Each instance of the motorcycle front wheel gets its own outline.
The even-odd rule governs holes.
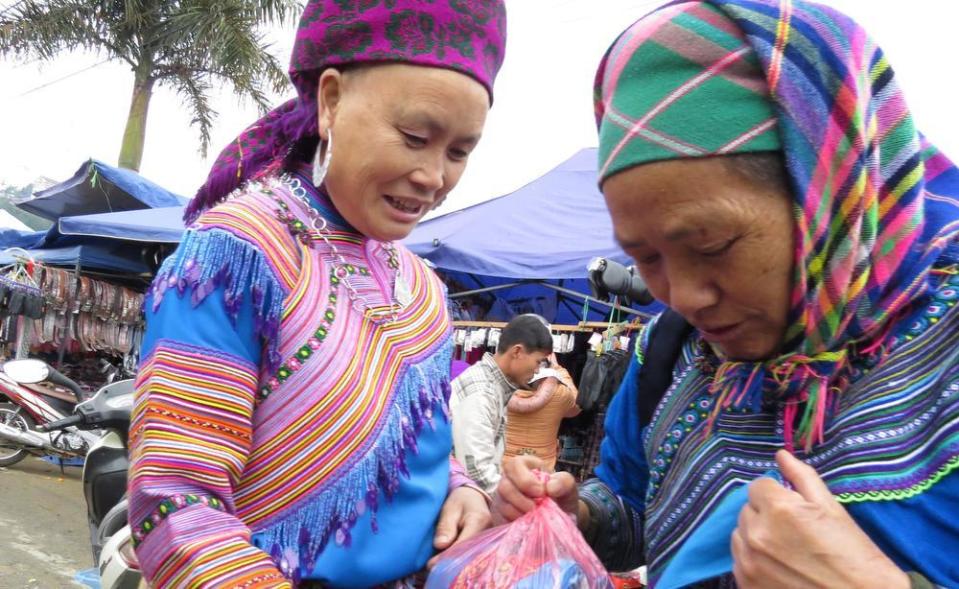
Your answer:
[[[35,423],[31,416],[23,411],[20,407],[13,403],[5,402],[0,404],[0,423],[24,431],[29,431],[34,428]],[[7,467],[18,463],[24,459],[29,453],[19,445],[14,442],[0,439],[0,467]]]

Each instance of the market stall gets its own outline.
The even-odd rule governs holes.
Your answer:
[[[514,192],[470,207],[431,219],[420,224],[404,242],[414,253],[431,262],[448,283],[455,319],[506,321],[517,313],[535,312],[558,324],[577,324],[582,321],[605,321],[615,306],[591,297],[585,277],[588,264],[593,258],[604,257],[626,264],[630,260],[614,241],[611,221],[596,181],[596,149],[591,148],[580,151],[545,174]],[[617,312],[643,317],[662,310],[659,305],[646,308],[620,308]]]
[[[90,389],[102,385],[104,362],[121,368],[127,374],[135,373],[143,327],[143,294],[161,261],[173,247],[155,238],[137,240],[118,233],[98,234],[81,230],[70,232],[71,222],[106,214],[142,213],[171,207],[181,211],[186,199],[172,193],[132,171],[113,167],[92,159],[84,163],[73,177],[16,203],[19,208],[55,221],[53,227],[42,233],[4,232],[0,240],[0,279],[0,356],[6,358],[30,356],[42,358]]]
[[[104,360],[130,374],[135,372],[143,329],[142,310],[143,299],[142,286],[149,275],[147,265],[90,245],[46,250],[6,249],[0,254],[0,356],[7,358],[38,357],[46,360],[83,386],[93,389],[103,383]]]
[[[510,194],[423,222],[404,242],[410,249],[433,264],[448,284],[455,329],[456,358],[473,363],[487,351],[494,351],[500,328],[517,313],[534,312],[550,320],[558,361],[570,372],[580,391],[578,402],[583,411],[576,419],[566,421],[560,433],[561,448],[557,465],[580,478],[588,476],[597,462],[606,409],[625,372],[640,326],[652,315],[662,310],[662,305],[629,306],[593,297],[585,276],[591,260],[600,257],[626,264],[632,263],[614,240],[611,220],[597,184],[596,149],[583,149],[550,171]]]

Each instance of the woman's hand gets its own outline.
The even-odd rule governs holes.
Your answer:
[[[908,577],[878,548],[832,495],[815,470],[782,449],[776,457],[784,478],[792,484],[793,491],[767,477],[750,484],[748,503],[741,512],[731,540],[735,577],[739,586],[745,588],[825,588],[910,587]]]
[[[442,508],[434,537],[434,546],[440,553],[450,547],[476,535],[489,527],[491,523],[491,516],[485,495],[478,490],[467,486],[462,486],[453,490],[448,496]],[[440,556],[436,555],[428,563],[428,568],[432,568]]]
[[[575,479],[567,472],[552,473],[544,486],[538,471],[545,472],[544,464],[539,458],[529,455],[521,455],[504,462],[502,476],[494,496],[493,507],[493,518],[498,523],[510,522],[535,508],[535,499],[547,495],[555,500],[558,505],[566,512],[577,517],[579,507],[578,492]]]

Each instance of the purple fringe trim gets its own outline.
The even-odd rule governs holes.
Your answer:
[[[449,372],[453,348],[450,337],[433,355],[419,364],[410,366],[401,374],[392,394],[388,412],[383,419],[376,434],[353,463],[343,466],[344,472],[304,501],[303,505],[292,509],[263,529],[254,531],[258,538],[257,543],[273,556],[294,552],[299,563],[311,571],[318,556],[332,540],[339,546],[349,547],[351,543],[351,529],[359,518],[368,510],[372,512],[371,526],[374,532],[378,531],[375,513],[379,506],[378,492],[382,491],[387,501],[391,501],[399,489],[401,476],[408,479],[410,475],[406,463],[406,452],[418,453],[417,438],[425,426],[433,427],[434,410],[440,407],[443,420],[448,421]]]
[[[192,306],[196,307],[220,287],[224,287],[224,305],[234,325],[246,294],[249,290],[255,313],[255,333],[265,340],[265,360],[270,371],[276,370],[283,360],[279,352],[278,332],[286,292],[275,276],[262,251],[251,244],[223,230],[187,230],[177,252],[165,261],[148,293],[152,298],[153,311],[158,309],[166,292],[172,289],[181,297],[190,289]]]

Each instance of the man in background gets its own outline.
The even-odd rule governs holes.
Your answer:
[[[538,315],[524,314],[512,319],[502,331],[495,355],[487,352],[482,359],[459,375],[452,383],[451,408],[454,455],[465,467],[469,476],[488,493],[493,493],[500,478],[502,461],[505,451],[505,435],[507,416],[507,404],[517,388],[525,388],[539,368],[545,366],[552,351],[553,340],[546,321]]]

